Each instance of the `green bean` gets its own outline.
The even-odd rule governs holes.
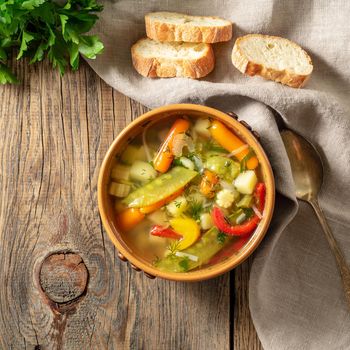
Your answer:
[[[128,195],[122,202],[126,204],[130,207],[138,208],[148,206],[160,201],[168,197],[182,188],[193,179],[197,176],[198,172],[180,166],[176,166],[166,173],[161,175],[147,184],[139,188]]]
[[[198,258],[197,262],[186,258],[186,264],[183,264],[184,258],[172,254],[160,260],[156,263],[156,267],[162,271],[173,272],[183,272],[187,271],[192,270],[206,263],[216,254],[232,240],[232,237],[226,236],[225,242],[218,240],[218,236],[219,230],[215,227],[208,230],[194,245],[180,252],[192,255]]]

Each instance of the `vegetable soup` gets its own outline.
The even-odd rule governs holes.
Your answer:
[[[221,122],[214,119],[195,118],[185,115],[179,115],[170,121],[157,123],[145,128],[142,134],[134,138],[116,159],[111,172],[109,187],[109,194],[114,198],[116,220],[124,240],[130,248],[138,253],[160,270],[168,272],[185,272],[218,263],[237,253],[247,242],[257,227],[263,216],[265,201],[265,185],[262,179],[259,162],[253,150],[230,129]]]

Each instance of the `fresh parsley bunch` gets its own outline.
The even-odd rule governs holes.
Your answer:
[[[93,60],[103,49],[103,44],[96,35],[85,35],[94,25],[98,18],[95,13],[102,11],[103,7],[97,4],[95,0],[68,0],[63,2],[50,0],[0,0],[0,84],[16,83],[17,79],[6,64],[12,52],[16,51],[18,60],[25,56],[30,57],[30,63],[41,61],[47,56],[54,68],[58,68],[62,76],[69,64],[75,71],[79,65],[79,54]]]

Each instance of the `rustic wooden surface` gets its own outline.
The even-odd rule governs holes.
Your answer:
[[[0,186],[1,190],[0,213],[0,349],[220,349],[258,350],[262,349],[251,321],[248,306],[248,282],[251,259],[231,273],[207,282],[189,284],[147,279],[118,260],[115,249],[104,233],[97,209],[96,187],[99,167],[107,148],[119,131],[134,118],[144,112],[145,108],[110,88],[84,63],[76,74],[68,73],[62,78],[45,63],[33,66],[12,62],[22,81],[19,86],[0,86],[1,109],[0,134],[2,145],[0,152]]]

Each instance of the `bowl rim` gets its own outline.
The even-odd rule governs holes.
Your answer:
[[[224,112],[207,106],[185,103],[187,104],[172,104],[153,109],[139,116],[124,128],[117,136],[109,147],[104,158],[100,168],[98,182],[98,206],[103,225],[110,239],[120,253],[133,265],[149,275],[173,281],[182,281],[193,282],[205,280],[213,278],[223,274],[233,269],[240,264],[250,256],[260,244],[266,233],[271,221],[274,209],[275,199],[275,183],[272,169],[268,158],[260,143],[250,131],[238,121],[234,119]],[[119,231],[116,227],[112,225],[107,215],[106,204],[103,200],[103,192],[106,188],[105,183],[106,171],[111,160],[115,157],[116,149],[120,141],[136,126],[143,123],[148,120],[155,121],[150,118],[166,113],[186,112],[184,111],[208,114],[223,122],[244,137],[245,141],[252,147],[256,153],[263,171],[266,188],[266,195],[264,215],[258,227],[245,246],[235,255],[222,262],[207,268],[193,271],[176,273],[166,272],[157,269],[157,268],[147,264],[140,260],[127,249],[127,245],[114,234],[114,230]]]

